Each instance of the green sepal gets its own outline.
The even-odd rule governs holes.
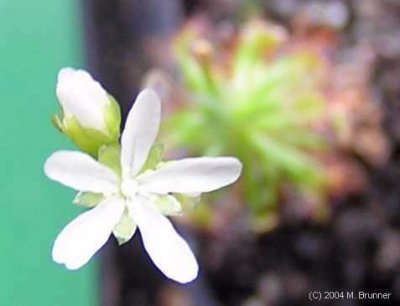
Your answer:
[[[184,212],[189,212],[193,211],[196,206],[200,203],[201,198],[201,194],[188,195],[186,194],[174,194],[175,197],[177,201],[181,204],[182,210]]]
[[[62,125],[56,125],[60,130],[75,143],[75,145],[83,151],[91,155],[96,157],[100,147],[104,145],[109,144],[117,143],[118,139],[113,139],[109,136],[102,133],[94,129],[87,128],[83,128],[76,119],[72,116],[65,116],[62,122]],[[58,119],[56,122],[58,124],[62,121]]]
[[[161,163],[164,151],[164,145],[160,144],[155,144],[151,149],[148,156],[147,160],[142,168],[141,172],[143,172],[147,170],[151,170],[155,169],[158,164]]]
[[[180,202],[176,199],[176,197],[169,195],[159,195],[161,196],[156,196],[152,197],[152,201],[156,206],[161,213],[168,216],[174,216],[182,214],[182,206]]]
[[[120,135],[121,113],[119,104],[117,102],[113,96],[109,95],[110,102],[111,102],[109,106],[106,109],[104,113],[104,117],[107,129],[110,136],[109,137],[115,142],[117,142],[120,136]]]
[[[121,153],[120,145],[116,144],[118,145],[108,145],[102,146],[99,150],[98,154],[98,158],[99,162],[105,165],[110,168],[114,171],[119,175],[121,175],[120,155]]]
[[[54,114],[52,117],[52,122],[55,127],[61,132],[63,132],[63,124],[61,119],[58,114]]]
[[[97,154],[101,146],[108,145],[117,144],[120,134],[120,127],[121,117],[119,105],[112,96],[109,96],[111,102],[104,110],[104,116],[107,131],[101,131],[91,128],[83,127],[74,116],[67,116],[63,114],[59,115],[54,115],[52,119],[54,126],[71,139],[79,149],[97,158]]]
[[[125,208],[124,212],[119,222],[115,227],[113,231],[113,234],[117,240],[119,245],[121,245],[129,241],[133,236],[136,230],[136,225],[133,221],[131,217],[129,215],[127,208]]]
[[[104,200],[104,196],[102,194],[90,192],[79,192],[75,197],[73,201],[74,204],[87,208],[91,208],[97,206],[100,202]]]

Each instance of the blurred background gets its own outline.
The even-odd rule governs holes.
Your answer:
[[[400,301],[400,108],[400,2],[395,0],[213,0],[129,0],[40,1],[34,2],[0,0],[0,94],[2,109],[0,113],[1,161],[0,166],[1,206],[0,305],[207,306],[244,306],[309,305],[309,291],[391,292],[390,300],[361,300],[341,298],[325,301],[323,305],[399,305]],[[158,142],[165,144],[166,157],[234,155],[244,163],[243,177],[233,187],[200,199],[182,199],[187,215],[173,219],[178,230],[190,243],[202,267],[198,279],[189,285],[180,285],[167,279],[157,270],[144,252],[139,234],[121,247],[113,238],[86,267],[72,273],[51,261],[50,250],[58,231],[81,211],[71,204],[73,192],[47,180],[42,171],[44,160],[55,150],[74,147],[51,124],[51,117],[58,109],[55,93],[57,71],[64,66],[87,69],[118,101],[125,117],[141,87],[149,86],[157,90],[163,101],[163,126]]]

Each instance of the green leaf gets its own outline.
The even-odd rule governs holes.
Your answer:
[[[269,211],[273,211],[277,206],[279,198],[279,184],[280,182],[279,171],[274,164],[264,162],[263,158],[255,157],[253,153],[252,155],[240,160],[245,161],[246,165],[244,168],[242,175],[242,181],[244,185],[244,191],[247,202],[255,215],[262,215]]]
[[[193,92],[200,93],[215,93],[216,87],[216,81],[212,73],[206,63],[200,62],[193,53],[191,47],[197,39],[193,33],[187,33],[187,35],[181,36],[177,41],[175,49],[177,55],[178,64],[180,68],[183,75],[183,78],[186,84]]]
[[[302,92],[304,93],[299,94],[297,101],[295,101],[294,106],[294,110],[298,117],[305,122],[312,122],[321,119],[324,114],[325,110],[325,106],[324,102],[323,97],[315,92],[307,91]]]
[[[261,157],[264,158],[267,163],[271,162],[278,166],[298,185],[318,185],[321,181],[323,172],[319,164],[310,156],[305,153],[303,153],[294,147],[287,144],[280,143],[277,141],[265,135],[259,135],[255,133],[251,135],[253,143],[258,151],[262,154]]]
[[[286,132],[279,135],[281,141],[285,142],[298,148],[301,148],[309,150],[317,150],[322,152],[328,148],[328,144],[325,138],[317,134],[310,131],[300,129],[297,131],[284,131]]]
[[[104,196],[101,194],[89,192],[79,192],[76,196],[73,201],[73,203],[79,206],[90,208],[94,207],[104,200]]]
[[[283,33],[279,32],[266,24],[266,23],[259,21],[254,21],[249,23],[242,29],[238,46],[235,54],[233,58],[234,72],[236,76],[241,80],[247,79],[257,66],[257,65],[262,64],[264,60],[263,55],[272,51],[281,43]]]

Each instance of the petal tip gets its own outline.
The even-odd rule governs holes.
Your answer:
[[[55,159],[57,158],[58,154],[58,152],[54,152],[56,153],[51,154],[46,160],[43,167],[43,170],[45,174],[48,178],[53,179],[53,169],[55,165]]]
[[[234,157],[231,157],[232,166],[234,169],[234,183],[239,178],[241,174],[243,169],[243,165],[241,161],[238,159]]]
[[[146,87],[139,93],[137,97],[136,102],[143,101],[148,101],[145,103],[152,103],[152,107],[158,108],[156,109],[160,112],[161,110],[161,101],[156,91],[153,89],[149,87]]]
[[[161,269],[162,267],[158,266],[158,267],[163,274],[168,278],[179,283],[183,284],[187,284],[193,282],[197,277],[199,272],[199,268],[198,264],[196,260],[193,255],[191,262],[190,263],[182,264],[178,267],[178,265],[174,270],[170,269],[169,270]]]
[[[58,77],[61,78],[76,71],[77,70],[71,67],[64,67],[60,69],[58,73]]]
[[[192,282],[197,278],[199,270],[198,264],[196,262],[196,265],[193,270],[183,274],[178,277],[177,276],[174,280],[182,284],[187,284]]]

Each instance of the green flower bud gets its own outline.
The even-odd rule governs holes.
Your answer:
[[[97,156],[99,148],[104,145],[114,144],[118,142],[120,131],[120,124],[121,118],[119,106],[113,97],[110,96],[99,83],[92,78],[86,71],[69,68],[64,68],[59,71],[56,93],[62,108],[62,116],[55,115],[53,119],[55,125],[75,143],[80,149],[89,153],[92,155]]]

